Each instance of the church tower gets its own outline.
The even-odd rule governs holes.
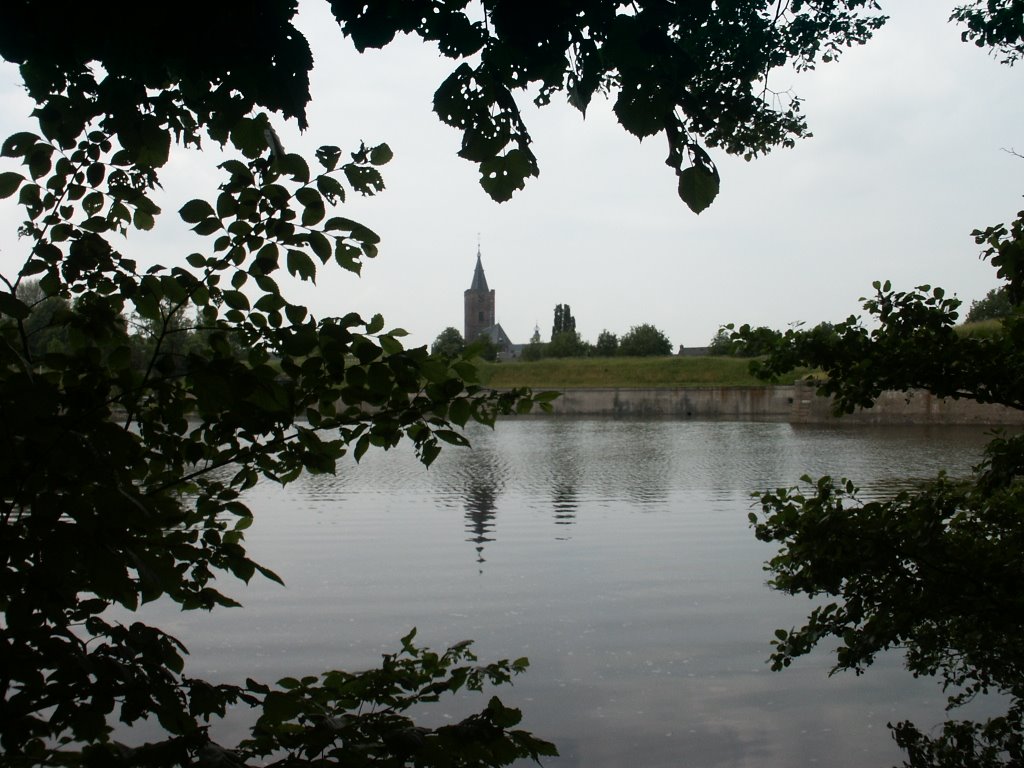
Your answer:
[[[479,244],[474,274],[470,288],[464,292],[464,340],[469,343],[477,339],[484,330],[496,325],[495,302],[495,290],[489,290],[482,265]]]

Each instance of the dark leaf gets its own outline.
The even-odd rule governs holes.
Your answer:
[[[250,306],[248,298],[242,293],[238,291],[225,291],[221,294],[225,304],[232,309],[243,310],[248,310]]]
[[[40,137],[35,134],[28,132],[19,132],[12,135],[5,139],[0,150],[3,156],[12,158],[23,157],[27,155],[30,149],[40,141]]]
[[[290,175],[294,181],[304,184],[308,183],[310,179],[310,173],[308,165],[301,155],[295,154],[286,154],[282,157],[277,158],[278,167],[281,173]]]
[[[297,276],[304,280],[315,282],[316,272],[316,267],[314,262],[305,252],[295,249],[289,249],[287,255],[287,269],[293,276]]]
[[[385,321],[382,315],[378,313],[374,315],[366,326],[366,333],[373,334],[380,332],[384,327]]]
[[[308,234],[307,240],[311,248],[317,257],[325,264],[330,260],[332,253],[332,248],[330,242],[326,236],[319,232],[313,231]]]
[[[214,209],[207,201],[200,199],[193,199],[184,204],[179,210],[179,215],[184,222],[192,224],[197,224],[207,218],[216,216]]]
[[[341,150],[339,147],[326,145],[317,149],[315,154],[318,161],[327,171],[333,170],[337,165],[341,156]]]
[[[31,311],[29,307],[11,293],[0,291],[0,313],[18,320],[28,317]]]
[[[719,193],[720,183],[717,173],[698,166],[693,166],[679,172],[678,191],[680,197],[694,213],[698,214],[710,206]]]
[[[245,157],[252,159],[259,157],[267,151],[269,145],[266,132],[270,125],[264,116],[262,119],[248,118],[242,118],[236,122],[230,133],[230,138],[233,145],[242,152]]]
[[[393,157],[393,152],[387,144],[381,144],[374,147],[370,150],[369,157],[370,162],[374,165],[383,165],[389,162]]]
[[[106,167],[103,163],[97,162],[90,165],[86,172],[86,178],[90,186],[97,187],[103,182],[106,172]]]
[[[15,172],[5,172],[0,174],[0,199],[6,198],[12,196],[18,189],[21,184],[26,178],[20,174]]]
[[[317,188],[332,205],[338,202],[344,202],[345,198],[344,188],[338,180],[332,176],[322,175],[317,178],[316,183]]]

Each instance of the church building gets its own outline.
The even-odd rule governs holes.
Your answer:
[[[494,289],[489,289],[482,264],[480,249],[478,245],[476,264],[471,285],[464,293],[464,339],[468,344],[483,335],[488,336],[497,347],[499,358],[506,359],[517,356],[518,346],[512,343],[500,325],[496,322],[495,293]]]

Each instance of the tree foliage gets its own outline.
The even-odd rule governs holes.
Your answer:
[[[803,627],[776,631],[773,668],[787,666],[827,637],[839,638],[835,670],[863,671],[882,650],[904,648],[906,667],[915,674],[940,677],[951,712],[981,695],[994,694],[1005,706],[1005,713],[980,721],[950,718],[938,732],[925,732],[908,720],[889,726],[912,767],[1006,766],[1024,764],[1024,641],[1020,623],[1024,573],[1021,558],[1024,493],[1024,435],[994,437],[971,478],[957,482],[943,476],[886,500],[862,501],[852,480],[802,478],[811,488],[778,489],[761,495],[762,516],[750,515],[757,538],[781,545],[779,552],[767,565],[776,589],[835,599],[813,610]],[[939,396],[1024,409],[1024,210],[1011,222],[972,233],[1004,284],[986,298],[994,305],[1009,302],[1001,333],[984,336],[955,332],[960,301],[927,284],[912,291],[894,291],[888,281],[874,283],[875,295],[863,303],[874,322],[867,325],[854,315],[842,323],[779,334],[766,361],[752,363],[752,371],[772,381],[801,364],[825,373],[817,382],[818,393],[832,397],[837,414],[870,407],[883,391],[922,389]],[[1012,64],[1024,54],[1024,5],[1018,0],[991,0],[958,7],[951,17],[967,26],[963,36]],[[746,325],[731,340],[742,344],[758,336]]]
[[[111,618],[112,605],[130,610],[160,598],[192,611],[236,604],[218,588],[218,576],[278,578],[246,555],[244,533],[253,517],[241,494],[262,479],[286,484],[304,472],[333,472],[338,458],[408,441],[428,465],[444,443],[466,444],[457,427],[532,404],[522,391],[501,395],[482,390],[467,358],[433,359],[425,348],[405,349],[402,329],[388,329],[382,316],[315,317],[281,291],[281,274],[312,282],[331,265],[354,272],[377,253],[377,234],[333,210],[353,194],[372,195],[384,189],[380,168],[392,155],[386,144],[349,152],[325,145],[311,159],[283,152],[260,105],[302,120],[308,49],[290,24],[293,5],[266,2],[240,16],[217,8],[175,9],[155,39],[144,26],[165,14],[124,6],[105,15],[67,6],[59,25],[38,16],[49,4],[13,3],[0,12],[0,54],[19,62],[28,93],[37,101],[38,132],[20,132],[3,140],[0,197],[14,199],[24,212],[19,263],[0,288],[0,422],[3,426],[0,519],[0,747],[8,764],[211,765],[290,753],[289,766],[385,759],[393,764],[450,765],[454,758],[500,765],[552,752],[553,747],[513,727],[519,716],[493,698],[484,711],[446,729],[413,728],[405,710],[447,692],[507,681],[526,661],[475,667],[464,646],[439,656],[410,646],[366,676],[335,672],[294,683],[228,685],[187,676],[184,646],[160,628]],[[131,233],[150,230],[162,212],[158,176],[176,141],[196,146],[204,135],[238,151],[219,165],[221,184],[207,196],[173,203],[196,237],[195,250],[171,265],[138,268]],[[254,737],[230,753],[208,739],[209,722],[239,703],[261,711]],[[117,726],[156,720],[164,735],[153,744],[131,749],[116,743]]]
[[[620,123],[640,139],[663,132],[670,150],[666,162],[678,176],[680,196],[698,213],[718,195],[719,174],[705,147],[751,157],[808,134],[799,99],[769,91],[766,75],[786,65],[803,69],[834,58],[846,47],[866,41],[884,21],[870,0],[838,0],[780,8],[776,2],[752,0],[720,6],[620,0],[577,0],[556,4],[524,3],[514,0],[485,3],[481,19],[461,0],[356,1],[330,0],[331,9],[342,30],[360,51],[387,46],[398,33],[416,34],[458,64],[434,94],[434,110],[442,121],[462,132],[461,156],[479,166],[481,185],[494,200],[506,200],[539,170],[514,93],[533,88],[537,105],[547,104],[558,91],[583,114],[596,94],[610,94]],[[120,0],[107,4],[105,15],[60,5],[61,25],[51,24],[56,9],[49,3],[6,3],[0,23],[0,56],[20,64],[30,94],[44,110],[43,118],[68,142],[95,119],[144,167],[158,167],[166,161],[172,138],[197,144],[204,128],[216,141],[245,141],[253,126],[242,122],[257,107],[279,112],[305,127],[312,56],[307,41],[293,24],[296,1],[259,0],[241,19],[232,9],[194,1],[151,5],[140,11],[136,5]],[[97,81],[89,65],[100,63],[107,76]],[[159,42],[146,31],[161,29]],[[208,53],[190,56],[195,47]],[[179,44],[190,40],[188,54]]]
[[[526,361],[533,361],[545,358],[583,357],[588,355],[591,349],[590,345],[583,340],[576,329],[576,319],[572,314],[570,306],[566,304],[557,304],[554,309],[554,315],[550,342],[546,344],[539,343],[539,333],[535,333],[536,341],[531,340],[531,344],[525,349],[522,358]]]
[[[733,332],[736,327],[732,324],[721,327],[709,344],[709,353],[713,355],[743,357],[756,357],[766,355],[775,349],[778,341],[782,336],[781,332],[765,326],[753,328],[748,325],[743,325],[738,334]]]
[[[962,40],[972,41],[979,47],[987,48],[1004,63],[1013,64],[1024,55],[1024,0],[976,0],[968,5],[957,7],[953,12],[952,19],[963,24],[966,28],[962,33]]]
[[[554,310],[554,316],[551,336],[552,342],[557,335],[566,332],[576,332],[576,320],[572,315],[570,306],[567,304],[557,304]]]
[[[499,355],[499,347],[492,337],[486,333],[482,333],[469,345],[465,348],[465,355],[469,358],[478,358],[489,362],[493,362],[497,360]]]
[[[596,356],[605,357],[610,357],[618,354],[619,341],[617,335],[607,330],[603,330],[598,336],[594,346],[594,352]]]
[[[245,554],[244,532],[253,518],[241,495],[261,480],[288,483],[304,472],[332,472],[339,457],[409,441],[427,464],[445,443],[466,444],[456,427],[532,405],[526,393],[494,394],[481,389],[468,358],[439,359],[402,344],[404,333],[377,316],[314,317],[281,290],[282,273],[310,283],[328,266],[356,272],[377,253],[378,235],[334,210],[351,196],[382,192],[389,146],[322,147],[309,159],[283,150],[267,112],[306,126],[312,52],[294,23],[296,0],[258,0],[245,6],[187,1],[141,4],[112,0],[99,12],[90,4],[9,1],[0,7],[0,56],[18,65],[39,129],[6,137],[0,151],[15,170],[0,170],[0,198],[14,198],[24,213],[18,270],[1,278],[0,321],[0,525],[0,746],[9,764],[224,765],[260,758],[282,764],[499,765],[552,752],[552,746],[514,729],[519,715],[493,698],[484,710],[451,727],[413,727],[408,707],[460,689],[507,680],[523,662],[474,667],[463,645],[439,655],[414,648],[410,639],[376,671],[228,685],[188,677],[181,643],[157,627],[113,621],[107,609],[165,599],[189,611],[233,604],[217,587],[218,575],[277,577]],[[417,34],[459,63],[434,94],[434,110],[463,135],[460,155],[479,166],[482,187],[496,200],[506,200],[539,170],[513,92],[531,88],[542,105],[560,91],[582,112],[597,92],[610,94],[619,123],[639,138],[664,133],[681,197],[698,212],[717,196],[720,177],[707,148],[753,157],[808,133],[799,100],[770,92],[765,77],[779,67],[807,68],[867,39],[882,22],[870,0],[828,0],[784,6],[759,0],[720,4],[572,0],[566,3],[487,2],[476,19],[463,0],[335,0],[329,4],[342,30],[360,50],[387,45],[399,32]],[[195,250],[173,264],[139,268],[131,233],[151,230],[169,202],[158,196],[161,171],[173,154],[206,141],[228,147],[219,188],[172,204],[197,237]],[[239,703],[262,712],[252,737],[230,752],[209,740],[208,723]],[[165,735],[153,744],[131,749],[115,743],[114,725],[155,719]],[[151,342],[136,360],[126,318],[146,328]],[[29,279],[38,279],[40,301],[23,294]],[[174,344],[188,330],[196,339],[187,349]],[[32,344],[44,331],[61,344]]]
[[[592,347],[582,339],[577,331],[573,330],[564,330],[554,335],[551,340],[544,348],[544,357],[556,358],[583,357],[590,355]]]
[[[752,370],[760,377],[774,381],[800,365],[821,369],[826,375],[818,384],[819,392],[834,398],[836,411],[850,413],[859,408],[869,408],[884,390],[905,391],[922,388],[940,397],[963,398],[1024,409],[1024,377],[1018,375],[1024,365],[1024,331],[1018,323],[1007,322],[1004,333],[989,337],[957,334],[960,300],[926,284],[911,291],[894,291],[889,282],[875,282],[875,296],[865,300],[863,307],[875,320],[874,324],[864,323],[859,316],[851,316],[839,324],[822,324],[808,330],[790,330],[780,333],[768,359],[752,362]],[[744,326],[734,335],[739,344],[763,342],[758,330]]]
[[[534,362],[543,358],[546,345],[540,342],[531,342],[523,348],[520,359],[525,362]]]
[[[221,685],[185,676],[183,647],[165,631],[136,622],[126,626],[107,617],[110,605],[130,609],[162,597],[188,610],[236,604],[216,588],[217,575],[278,577],[246,556],[243,537],[252,515],[240,495],[263,478],[286,484],[303,472],[332,472],[339,457],[410,440],[425,464],[433,461],[443,443],[466,444],[454,427],[473,419],[492,424],[497,413],[531,404],[529,398],[483,392],[468,362],[431,359],[425,349],[404,349],[401,329],[386,330],[383,317],[316,318],[283,295],[276,278],[281,269],[310,282],[329,261],[354,271],[377,250],[374,232],[327,209],[350,191],[371,194],[381,186],[377,166],[389,156],[386,147],[360,148],[346,161],[336,147],[317,152],[317,173],[298,155],[275,155],[266,141],[253,158],[226,160],[214,202],[197,198],[182,205],[178,214],[196,233],[199,249],[171,269],[156,265],[142,272],[121,249],[120,235],[152,226],[154,180],[115,146],[114,138],[96,128],[65,149],[58,140],[22,132],[5,140],[1,152],[24,166],[12,190],[25,210],[25,255],[19,272],[0,293],[0,413],[4,427],[0,603],[6,621],[0,629],[0,681],[3,685],[0,742],[8,759],[29,764],[100,762],[123,764],[185,763],[211,749],[204,723],[238,702],[262,707],[264,724],[300,718],[280,746],[320,743],[320,723],[309,712],[274,709],[283,693],[261,684]],[[145,717],[157,719],[168,737],[145,750],[125,751],[112,742],[114,721],[131,724]],[[495,745],[505,760],[551,750],[543,743],[505,729],[512,718],[501,714],[482,740]],[[67,339],[59,349],[33,347],[37,314],[48,301],[58,303],[44,329]],[[125,314],[130,312],[152,335],[143,366],[134,361]],[[195,311],[206,329],[198,344],[172,354],[186,313]],[[444,676],[456,659],[423,658],[409,663]],[[338,672],[306,687],[327,697]],[[35,275],[44,299],[28,298],[21,286]],[[351,693],[337,693],[345,709],[359,708]],[[343,754],[359,742],[345,739]]]
[[[27,279],[18,285],[15,294],[29,312],[22,322],[22,330],[24,334],[24,342],[33,358],[37,359],[48,352],[59,352],[67,344],[67,334],[62,330],[59,318],[70,310],[70,303],[61,297],[49,296],[42,290],[38,280]]]
[[[1011,314],[1013,309],[1006,286],[1002,286],[990,290],[982,299],[972,302],[964,322],[977,322],[988,320],[1000,319]]]
[[[408,711],[463,689],[480,692],[485,686],[507,683],[527,666],[526,659],[478,666],[467,642],[458,643],[439,655],[414,646],[415,630],[403,639],[399,653],[385,655],[381,668],[358,674],[335,671],[316,677],[281,679],[276,690],[256,687],[265,695],[263,710],[250,739],[243,742],[235,754],[243,758],[274,759],[276,765],[408,765],[445,767],[455,765],[508,765],[527,756],[537,762],[541,756],[555,754],[551,746],[514,727],[521,721],[521,711],[506,706],[496,697],[491,697],[483,710],[456,723],[430,728],[416,725]]]
[[[453,327],[447,327],[438,335],[431,346],[431,353],[434,355],[440,355],[451,358],[456,358],[461,354],[465,347],[465,341],[459,331]]]
[[[669,147],[666,163],[677,174],[679,195],[698,214],[712,202],[719,190],[719,173],[706,147],[751,158],[778,146],[789,146],[808,133],[799,99],[770,91],[767,78],[774,69],[791,66],[802,70],[837,57],[844,48],[866,41],[884,21],[872,0],[847,0],[781,5],[773,0],[750,0],[725,4],[606,0],[571,0],[554,4],[508,0],[483,3],[483,19],[470,17],[464,0],[402,2],[331,0],[334,15],[359,50],[385,47],[399,33],[415,34],[438,45],[439,53],[461,62],[435,92],[434,109],[441,120],[463,133],[460,156],[479,165],[482,185],[495,200],[506,200],[539,170],[515,94],[531,88],[537,93],[533,103],[543,106],[562,91],[569,104],[584,114],[595,95],[607,93],[622,127],[640,139],[663,133]]]
[[[620,338],[619,345],[619,354],[625,356],[655,356],[672,354],[673,349],[670,340],[662,331],[650,324],[642,324],[633,327]]]
[[[573,330],[563,330],[554,334],[551,341],[545,344],[531,343],[524,348],[521,358],[524,361],[534,361],[546,358],[560,358],[621,355],[638,356],[667,355],[672,353],[672,346],[665,334],[653,326],[646,324],[632,327],[622,338],[621,342],[615,334],[605,330],[600,333],[596,344],[587,343],[575,329],[575,321],[566,305],[557,305],[556,310],[556,322],[568,320]]]
[[[723,326],[718,329],[715,335],[710,341],[708,347],[708,354],[714,356],[732,356],[734,349],[730,330],[727,326]]]
[[[943,476],[888,499],[863,501],[852,481],[803,477],[804,487],[770,490],[761,496],[762,515],[750,515],[757,537],[781,546],[767,566],[776,589],[826,598],[800,628],[777,630],[772,663],[777,670],[831,636],[840,640],[834,669],[861,672],[885,649],[904,648],[906,667],[916,675],[938,676],[946,693],[950,711],[985,693],[1003,698],[1005,713],[980,722],[951,718],[938,733],[927,733],[908,721],[891,726],[911,766],[1018,766],[1024,759],[1024,637],[1021,633],[1024,529],[1024,435],[993,438],[973,476],[959,482]],[[1024,318],[1018,310],[1004,320],[1004,332],[987,338],[956,334],[959,301],[928,285],[901,293],[885,283],[874,283],[875,295],[863,303],[872,323],[852,316],[843,323],[781,333],[769,358],[751,363],[753,371],[773,381],[799,364],[822,370],[817,392],[832,397],[837,414],[870,407],[883,391],[922,389],[939,396],[1024,409]],[[1024,214],[1009,227],[1000,226],[973,233],[1020,306],[1024,261],[1016,258],[1024,244]],[[733,336],[740,342],[755,331],[745,327]]]

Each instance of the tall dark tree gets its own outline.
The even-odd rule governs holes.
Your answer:
[[[564,332],[575,332],[576,328],[576,321],[571,312],[569,304],[557,304],[554,310],[554,317],[551,336],[553,341],[555,336]]]

